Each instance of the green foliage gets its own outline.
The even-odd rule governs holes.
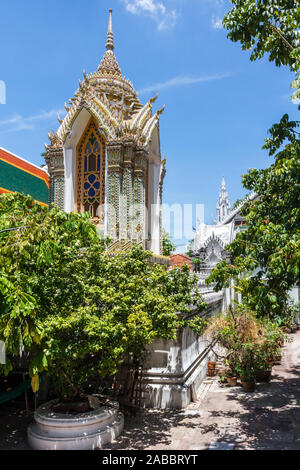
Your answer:
[[[298,0],[231,0],[233,7],[231,11],[226,15],[223,21],[224,26],[229,30],[228,38],[235,42],[240,42],[243,50],[251,50],[250,61],[261,59],[265,54],[269,54],[269,60],[275,62],[276,66],[288,66],[291,71],[298,73],[300,69],[300,50],[299,43],[300,35],[299,31],[300,21],[300,8]],[[297,90],[293,96],[296,99],[300,97],[300,79],[299,74],[291,86]]]
[[[196,266],[197,266],[201,264],[202,260],[201,258],[191,258],[191,260],[195,267]]]
[[[130,253],[110,257],[105,251],[106,241],[99,238],[87,214],[66,214],[54,206],[49,210],[37,204],[29,197],[9,194],[0,196],[0,339],[5,342],[9,362],[4,371],[11,369],[20,349],[28,353],[30,358],[29,369],[31,376],[37,378],[36,374],[45,370],[53,377],[57,394],[65,397],[76,394],[90,377],[116,373],[119,365],[127,355],[141,356],[146,346],[157,337],[174,339],[179,328],[185,326],[177,312],[189,312],[192,304],[203,309],[204,304],[197,290],[197,278],[190,275],[188,268],[167,270],[161,265],[150,266],[148,260],[151,254],[136,246]]]
[[[201,336],[208,325],[208,323],[207,319],[204,318],[199,316],[195,316],[189,320],[186,321],[186,326],[187,326],[199,336]]]
[[[291,51],[274,28],[278,30],[287,42],[294,48],[298,45],[300,17],[300,9],[298,0],[230,0],[234,6],[230,12],[226,15],[223,21],[224,25],[229,31],[228,38],[235,42],[240,42],[244,50],[252,49],[251,56],[251,60],[261,59],[265,53],[269,53],[269,60],[274,61],[277,66],[286,65],[295,70],[299,70],[299,64],[296,60],[290,53]]]
[[[176,248],[175,244],[171,241],[170,235],[163,229],[162,230],[162,236],[163,254],[165,256],[169,256],[173,254]]]

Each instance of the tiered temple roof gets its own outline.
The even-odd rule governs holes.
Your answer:
[[[138,95],[130,81],[123,76],[114,53],[114,42],[112,24],[112,10],[109,10],[109,19],[105,53],[96,72],[89,74],[83,73],[83,81],[79,80],[79,87],[74,96],[65,107],[67,114],[63,120],[58,117],[60,125],[58,130],[49,134],[50,145],[46,145],[46,150],[63,146],[76,118],[82,109],[86,108],[95,119],[99,126],[105,134],[107,141],[129,137],[134,139],[137,145],[146,148],[151,140],[152,133],[159,120],[159,115],[163,112],[164,106],[152,116],[152,105],[158,96],[151,98],[144,106],[140,103]]]

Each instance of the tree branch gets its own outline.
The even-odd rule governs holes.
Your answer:
[[[270,24],[270,25],[273,30],[280,38],[286,45],[292,52],[294,49],[294,48],[284,37],[281,33],[274,25]]]
[[[20,226],[22,227],[17,227],[4,229],[0,231],[0,233],[2,233],[10,231],[18,230],[23,228],[27,228],[30,226]]]
[[[70,379],[59,364],[58,363],[58,368],[64,377],[71,387],[75,393],[75,396],[79,395],[79,389],[72,383]]]

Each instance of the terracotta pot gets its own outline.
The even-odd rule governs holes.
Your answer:
[[[272,359],[270,359],[265,362],[269,365],[267,366],[273,367],[274,363],[274,360]]]
[[[255,381],[250,382],[241,380],[241,383],[243,387],[246,392],[254,392],[255,388]]]
[[[208,369],[215,369],[216,366],[216,362],[214,361],[208,361]]]
[[[209,377],[212,377],[216,375],[216,373],[215,369],[208,369],[207,374]]]
[[[208,364],[208,369],[207,373],[209,377],[211,377],[215,375],[216,373],[216,362],[214,361],[209,361]]]
[[[230,387],[234,387],[237,386],[237,377],[226,377],[226,379]]]
[[[269,383],[271,379],[271,370],[268,370],[264,371],[260,371],[256,373],[256,377],[255,377],[257,382],[264,382]]]
[[[297,330],[300,330],[300,324],[297,325]]]

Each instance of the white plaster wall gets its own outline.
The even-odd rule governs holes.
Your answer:
[[[198,337],[193,331],[188,328],[183,331],[182,340],[182,353],[181,351],[182,359],[182,370],[186,370],[193,362],[204,350],[208,346],[208,342],[204,336]]]
[[[299,293],[299,288],[298,286],[294,286],[290,291],[290,293],[289,293],[292,300],[292,301],[296,303],[299,302],[300,298]]]
[[[151,163],[149,167],[149,178],[151,174],[152,190],[152,196],[153,198],[151,204],[150,223],[151,245],[151,251],[156,254],[160,254],[160,228],[159,224],[160,216],[160,211],[159,188],[159,182],[160,176],[161,166],[154,163]]]
[[[160,146],[159,129],[157,125],[152,134],[149,152],[149,164],[148,187],[148,233],[151,239],[151,243],[149,248],[153,253],[158,254],[160,253],[160,227],[159,223],[160,217],[160,209],[159,186],[161,170],[161,159]]]
[[[200,385],[206,376],[207,372],[207,362],[210,360],[216,360],[216,353],[219,349],[217,345],[212,345],[205,335],[199,336],[195,334],[192,330],[186,327],[183,331],[179,331],[176,340],[169,341],[159,338],[147,347],[148,354],[144,366],[143,381],[145,386],[144,393],[144,403],[146,407],[161,408],[184,408],[189,404],[192,398],[191,387],[197,392]],[[212,303],[207,299],[214,311],[219,312],[222,305],[223,298],[222,293],[217,302]]]

